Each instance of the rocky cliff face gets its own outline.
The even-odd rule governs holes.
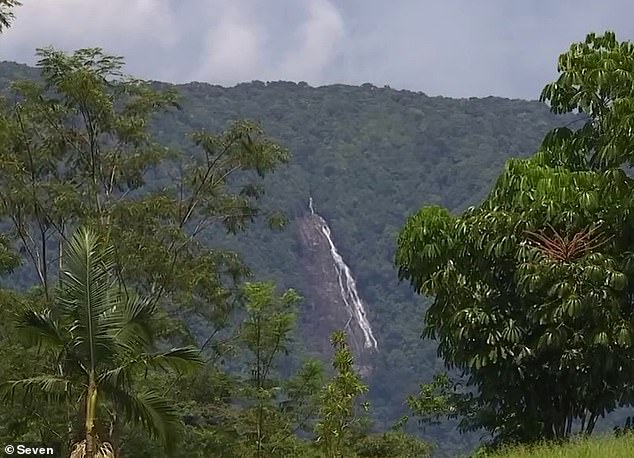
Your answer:
[[[319,215],[313,212],[311,204],[311,212],[299,219],[298,226],[302,249],[302,264],[309,282],[309,290],[304,317],[308,324],[305,338],[326,357],[332,354],[328,338],[333,331],[342,329],[346,331],[351,349],[355,357],[357,368],[362,375],[369,375],[372,368],[372,354],[378,352],[378,343],[375,337],[367,316],[367,307],[360,299],[352,273],[337,251],[327,222]]]

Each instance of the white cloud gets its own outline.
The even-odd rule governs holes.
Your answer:
[[[308,17],[307,21],[300,26],[301,45],[292,49],[281,66],[280,73],[286,78],[294,80],[304,80],[308,81],[321,79],[324,72],[335,56],[345,34],[345,26],[343,18],[333,3],[327,0],[309,0],[307,9]]]
[[[634,30],[629,19],[634,13],[634,3],[629,0],[574,0],[515,2],[504,0],[446,0],[442,2],[359,0],[24,0],[24,6],[17,8],[15,25],[0,37],[0,58],[33,64],[34,48],[50,45],[68,51],[82,47],[98,46],[126,58],[127,70],[137,76],[179,82],[195,79],[228,85],[251,80],[302,80],[315,84],[370,82],[376,84],[459,97],[493,95],[536,98],[542,86],[554,77],[557,56],[573,41],[583,40],[587,32],[614,29],[619,39],[634,39]]]
[[[136,47],[151,44],[163,46],[171,45],[176,32],[175,25],[171,20],[170,0],[119,0],[97,1],[75,0],[25,0],[23,6],[16,8],[16,22],[2,39],[2,49],[11,52],[11,46],[29,44],[34,48],[50,44],[62,48],[76,48],[84,46]]]
[[[191,79],[202,80],[210,80],[221,83],[233,83],[237,81],[248,80],[253,74],[257,73],[261,63],[261,55],[265,34],[246,5],[240,1],[231,4],[218,15],[218,4],[210,11],[211,15],[219,17],[215,22],[211,16],[209,20],[208,29],[204,35],[203,48],[199,60],[198,66]]]
[[[127,70],[139,76],[152,77],[157,79],[174,77],[173,73],[162,71],[160,66],[148,69],[148,63],[162,61],[176,43],[177,29],[170,12],[171,0],[119,0],[97,1],[75,0],[24,0],[22,6],[16,8],[16,22],[0,39],[0,55],[5,59],[33,64],[35,60],[35,49],[48,46],[67,51],[85,47],[102,47],[109,53],[126,56]]]
[[[331,62],[345,33],[343,18],[330,0],[308,0],[300,4],[300,11],[305,16],[291,22],[276,21],[269,17],[267,21],[260,20],[264,17],[263,9],[270,6],[252,1],[237,1],[219,10],[218,5],[214,9],[215,20],[210,18],[209,29],[205,35],[205,41],[199,62],[199,66],[192,75],[192,79],[205,80],[223,83],[232,83],[256,79],[265,80],[276,80],[280,79],[293,80],[320,81],[323,73]]]

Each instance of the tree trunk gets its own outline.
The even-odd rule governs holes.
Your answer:
[[[594,413],[592,413],[588,422],[588,423],[586,431],[586,436],[590,436],[592,433],[596,424],[596,422],[598,419],[598,415]]]
[[[97,386],[94,378],[94,374],[89,374],[89,385],[87,394],[85,427],[86,441],[85,458],[94,458],[96,442],[94,432],[95,415],[97,396]]]

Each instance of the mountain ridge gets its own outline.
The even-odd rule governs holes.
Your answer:
[[[479,100],[496,99],[521,102],[542,104],[537,98],[533,99],[528,99],[517,97],[505,97],[492,94],[487,96],[471,97],[456,97],[441,95],[429,95],[425,91],[402,88],[397,88],[387,84],[382,85],[377,83],[367,82],[358,84],[344,83],[334,83],[319,85],[313,85],[304,81],[278,80],[255,80],[238,82],[231,86],[214,83],[205,81],[193,80],[183,83],[173,83],[166,81],[151,79],[145,79],[145,81],[151,84],[163,85],[163,84],[175,87],[196,86],[207,86],[224,89],[233,89],[245,85],[262,85],[267,86],[279,84],[280,85],[293,85],[313,89],[324,89],[341,87],[342,88],[362,88],[374,90],[387,90],[423,96],[429,98],[456,100]],[[29,72],[37,72],[37,69],[32,65],[25,63],[7,60],[0,60],[0,66],[11,66],[18,70]]]
[[[219,131],[235,120],[248,118],[260,121],[265,132],[288,148],[294,156],[290,163],[265,180],[265,206],[285,211],[290,220],[286,231],[273,235],[259,224],[235,238],[216,233],[206,235],[208,244],[233,249],[241,253],[258,279],[275,280],[281,288],[294,287],[306,298],[300,310],[298,346],[302,346],[302,332],[310,326],[309,306],[326,307],[312,291],[304,268],[298,231],[301,218],[307,214],[308,197],[313,195],[320,214],[329,222],[338,250],[354,274],[361,297],[369,304],[368,314],[380,344],[370,382],[370,397],[378,428],[386,429],[406,412],[403,399],[444,367],[436,355],[435,342],[419,340],[425,303],[406,286],[398,283],[393,263],[397,234],[407,217],[424,205],[439,204],[457,212],[484,199],[509,157],[527,156],[533,153],[548,130],[578,119],[574,116],[556,116],[541,102],[496,97],[456,99],[403,90],[345,85],[329,85],[314,88],[296,83],[242,83],[230,88],[204,83],[177,85],[153,82],[155,88],[174,88],[180,93],[182,110],[156,118],[151,129],[163,144],[194,151],[186,133],[200,129]],[[459,438],[450,422],[427,430],[425,434],[445,451],[465,451],[474,438]],[[22,64],[0,63],[0,88],[5,89],[9,80],[37,77],[37,70]]]

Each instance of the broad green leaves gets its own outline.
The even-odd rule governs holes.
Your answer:
[[[634,45],[617,42],[611,33],[603,37],[589,36],[585,43],[573,45],[559,60],[560,80],[546,87],[541,99],[550,101],[554,112],[568,112],[578,108],[591,118],[581,130],[559,129],[548,135],[539,151],[530,159],[511,159],[484,203],[455,218],[435,207],[425,208],[409,219],[400,234],[396,259],[400,278],[409,280],[416,290],[435,299],[426,314],[426,335],[439,339],[439,351],[449,367],[461,368],[481,393],[474,399],[481,409],[496,414],[466,417],[462,427],[484,427],[499,434],[501,439],[531,440],[537,437],[556,438],[569,436],[571,421],[591,415],[583,430],[591,433],[598,416],[632,400],[634,386],[630,374],[634,367],[629,338],[634,328],[631,315],[633,283],[630,257],[634,244],[631,234],[634,230],[634,181],[619,167],[629,162],[634,138],[628,128],[634,117],[628,109],[634,99]],[[542,392],[543,388],[557,385],[560,389]]]
[[[574,155],[580,153],[587,157],[592,167],[602,169],[617,167],[624,163],[632,163],[634,115],[634,45],[630,42],[618,42],[613,32],[608,32],[601,36],[589,34],[584,42],[572,44],[569,51],[559,57],[558,69],[560,75],[557,81],[547,85],[541,95],[541,100],[549,102],[553,110],[558,113],[565,113],[577,110],[588,115],[588,120],[583,128],[573,133],[569,131],[561,131],[547,139],[549,143],[556,137],[565,137],[561,143],[563,148]]]

